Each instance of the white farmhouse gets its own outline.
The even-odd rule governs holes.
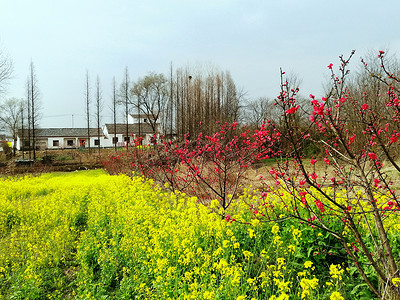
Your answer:
[[[128,124],[107,124],[101,128],[90,128],[88,133],[88,128],[43,128],[35,129],[36,143],[38,149],[65,149],[84,148],[88,147],[88,135],[90,138],[90,147],[110,148],[115,146],[120,147],[126,146],[126,143],[131,143],[136,137],[141,136],[141,144],[150,144],[152,138],[155,134],[158,136],[157,130],[153,130],[153,128],[146,117],[141,115],[128,115]],[[17,143],[16,148],[20,150],[29,148],[33,141],[29,142],[29,135],[32,140],[32,131],[30,135],[28,129],[18,131]],[[155,124],[157,129],[159,124]]]

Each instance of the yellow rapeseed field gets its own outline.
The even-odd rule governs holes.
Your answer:
[[[246,203],[257,198],[249,192],[243,196],[232,206],[229,219],[225,218],[227,212],[221,212],[216,200],[208,207],[183,194],[167,192],[158,187],[151,181],[139,177],[111,176],[101,171],[85,171],[65,174],[59,173],[0,179],[0,299],[7,299],[315,299],[343,299],[345,274],[345,266],[333,263],[319,265],[312,252],[308,253],[311,235],[317,239],[322,234],[309,227],[301,229],[296,222],[288,223],[262,222],[248,208]],[[239,221],[230,222],[234,218]]]

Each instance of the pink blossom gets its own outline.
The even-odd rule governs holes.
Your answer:
[[[387,123],[385,127],[385,131],[387,132],[388,131],[389,123]]]
[[[349,144],[350,146],[353,142],[354,143],[356,135],[354,134],[353,136],[349,137]]]
[[[299,105],[295,106],[297,107],[291,107],[288,111],[287,109],[286,114],[293,114],[299,109]]]
[[[318,160],[312,159],[311,158],[310,162],[312,165],[316,165],[315,164],[317,161]]]

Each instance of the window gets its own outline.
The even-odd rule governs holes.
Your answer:
[[[59,147],[59,140],[53,140],[53,147]]]
[[[118,143],[118,137],[113,137],[112,142],[114,144]]]
[[[129,143],[130,141],[130,137],[124,137],[124,141]]]
[[[74,146],[74,140],[67,140],[67,146],[71,147]]]
[[[94,142],[95,145],[98,146],[100,145],[100,140],[99,139],[95,139]]]
[[[147,119],[145,117],[144,122],[145,123],[147,123]]]

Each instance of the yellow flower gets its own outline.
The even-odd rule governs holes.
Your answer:
[[[293,238],[296,240],[300,237],[301,237],[301,231],[299,229],[295,228],[293,228],[292,231]]]
[[[311,261],[307,261],[304,263],[304,267],[307,268],[308,268],[312,267],[313,263]]]
[[[277,258],[278,266],[280,265],[284,265],[285,263],[285,259],[283,258]]]
[[[279,233],[279,226],[278,225],[274,225],[271,230],[271,231],[274,235],[278,233]]]
[[[289,295],[285,294],[287,293],[283,293],[278,297],[277,297],[274,295],[269,298],[269,300],[289,300]]]
[[[211,209],[216,208],[218,208],[220,205],[218,200],[215,199],[211,201],[210,207]]]
[[[330,300],[344,300],[343,296],[339,293],[339,292],[335,291],[330,295]]]
[[[254,230],[250,228],[248,228],[248,233],[250,237],[251,238],[255,237]]]
[[[295,251],[295,246],[293,245],[289,245],[288,248],[289,253],[293,254]]]
[[[247,259],[252,256],[254,256],[252,255],[254,254],[249,251],[245,250],[244,249],[243,254],[245,257]]]
[[[250,285],[254,284],[255,279],[251,278],[248,278],[247,281],[248,284]]]
[[[229,245],[230,241],[228,240],[224,240],[223,243],[223,248],[225,248],[229,247]]]
[[[273,243],[277,245],[278,246],[279,246],[284,242],[280,239],[282,238],[278,235],[274,237],[274,239]]]
[[[332,264],[331,266],[330,264],[330,274],[333,279],[338,279],[339,281],[342,280],[342,275],[344,271],[341,267],[340,265],[336,265]]]
[[[251,220],[251,222],[252,226],[256,227],[260,222],[258,219],[255,219]]]
[[[246,296],[244,295],[240,295],[242,296],[239,296],[235,299],[238,300],[242,300],[246,299]]]
[[[215,296],[214,292],[210,291],[212,292],[208,291],[205,291],[203,295],[203,299],[210,299],[210,300],[215,298]]]
[[[400,278],[394,278],[393,277],[392,282],[396,287],[399,287],[400,285]]]
[[[301,299],[307,298],[305,297],[307,296],[311,296],[311,291],[317,288],[319,280],[317,278],[309,279],[303,278],[300,283],[300,285],[302,289]]]

